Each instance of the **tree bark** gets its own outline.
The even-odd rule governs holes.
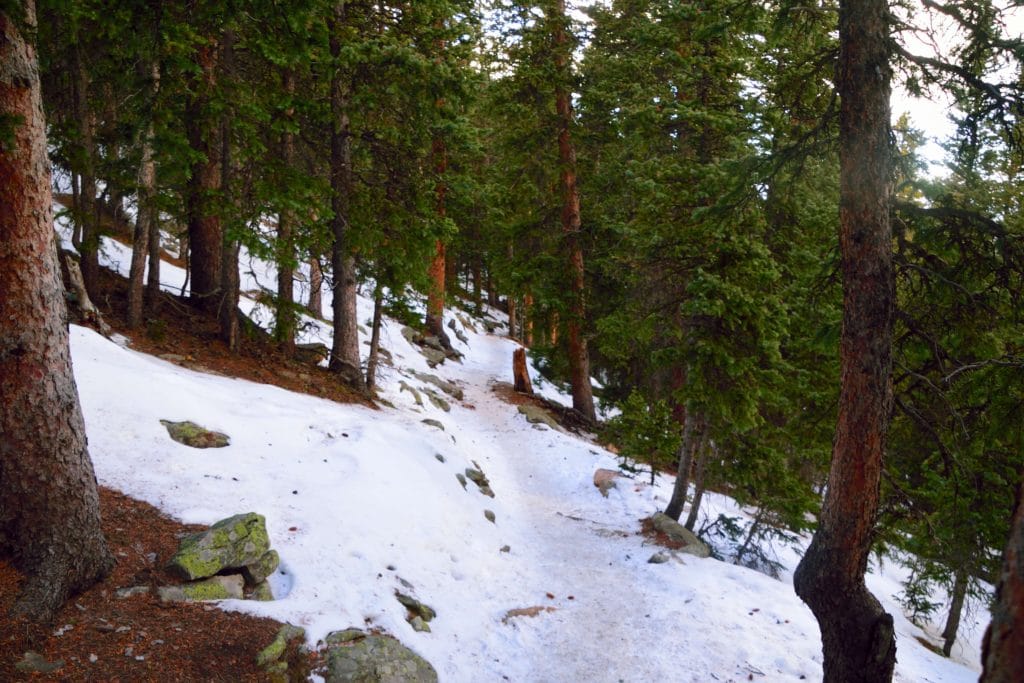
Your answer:
[[[307,307],[312,315],[319,318],[323,317],[322,300],[322,296],[323,274],[318,255],[312,255],[309,260],[310,274],[310,289],[308,303]]]
[[[942,636],[944,640],[943,653],[946,657],[949,657],[956,640],[969,582],[969,573],[964,569],[958,569],[955,574],[953,590],[951,596],[951,605]]]
[[[137,180],[137,193],[138,201],[136,221],[133,236],[133,246],[128,285],[128,305],[127,324],[130,329],[136,329],[142,325],[144,306],[144,286],[145,266],[150,244],[150,236],[156,217],[156,210],[153,204],[156,188],[156,168],[153,145],[154,137],[154,127],[151,119],[141,135],[141,157]],[[153,60],[150,69],[150,97],[154,98],[159,89],[160,75],[159,61]]]
[[[519,347],[514,350],[513,357],[513,365],[514,391],[521,393],[533,395],[532,384],[528,372],[526,351],[524,347]]]
[[[562,200],[562,230],[568,254],[570,282],[570,304],[568,318],[566,322],[568,357],[574,409],[593,423],[596,419],[590,375],[588,346],[583,332],[586,316],[584,259],[580,239],[581,226],[580,203],[577,185],[576,154],[571,138],[571,129],[573,121],[571,94],[568,88],[570,77],[570,49],[566,27],[567,19],[564,0],[555,0],[553,18],[554,24],[555,66],[559,75],[556,86],[556,111],[560,126],[558,138]]]
[[[440,339],[447,339],[443,324],[445,302],[446,256],[446,248],[443,240],[439,239],[435,243],[435,252],[428,270],[429,283],[425,324],[428,332]],[[446,218],[446,200],[447,188],[443,176],[447,169],[447,152],[444,139],[439,135],[435,135],[432,142],[435,171],[438,177],[435,187],[435,212],[439,219]],[[440,100],[437,107],[442,106]]]
[[[708,446],[708,440],[706,434],[701,437],[701,442],[694,450],[694,456],[696,463],[694,478],[695,491],[687,518],[684,525],[688,530],[693,531],[696,522],[699,514],[699,510],[706,487],[705,472],[706,474],[706,463],[708,455],[705,451]]]
[[[528,291],[524,294],[522,315],[523,335],[523,342],[526,347],[530,348],[534,346],[534,324],[533,295]]]
[[[670,501],[665,510],[665,514],[677,522],[685,505],[694,453],[702,437],[703,427],[702,420],[691,410],[687,410],[684,420],[682,437],[678,453],[679,457],[676,479]]]
[[[1024,679],[1024,484],[1018,491],[1016,509],[1011,521],[1011,530],[1004,556],[1002,572],[996,592],[995,604],[992,610],[992,620],[985,634],[982,653],[983,672],[979,683],[1018,683]]]
[[[894,298],[890,218],[891,171],[890,154],[890,84],[888,7],[885,0],[841,0],[839,17],[840,51],[836,80],[840,96],[840,243],[844,297],[840,352],[841,386],[838,418],[828,485],[817,530],[793,577],[797,594],[808,604],[818,621],[822,635],[825,682],[891,681],[896,653],[892,619],[863,583],[878,509],[880,479],[892,397],[891,358]]]
[[[275,337],[287,356],[293,355],[295,350],[295,337],[298,318],[294,300],[294,273],[295,251],[294,236],[295,216],[292,210],[282,210],[278,216],[277,243],[277,292]],[[295,110],[290,101],[295,92],[295,70],[286,67],[282,71],[282,86],[289,103],[284,113],[287,123],[291,124],[294,120]],[[295,164],[295,137],[288,125],[282,134],[281,139],[282,162],[289,172]]]
[[[81,191],[79,196],[80,212],[75,218],[81,226],[81,239],[77,247],[80,253],[80,265],[86,289],[91,298],[98,298],[99,274],[99,262],[98,258],[100,241],[99,204],[97,197],[95,128],[95,118],[89,102],[90,81],[83,56],[80,42],[77,38],[72,54],[74,73],[75,116],[79,127],[80,140],[78,145],[82,170],[81,177]]]
[[[374,389],[376,380],[376,372],[379,362],[380,334],[382,320],[383,298],[383,287],[378,283],[375,288],[374,295],[374,307],[369,351],[366,374],[366,387],[370,390]]]
[[[36,27],[34,0],[25,0],[23,17],[13,17],[0,10],[0,114],[5,122],[16,116],[11,146],[0,146],[0,435],[0,553],[27,577],[12,611],[37,620],[49,620],[67,597],[91,585],[111,571],[114,561],[102,533],[95,476],[86,445],[85,428],[72,371],[64,294],[60,279],[53,225],[50,177],[36,52],[18,26]]]
[[[190,146],[199,157],[192,167],[187,189],[187,202],[189,257],[191,288],[190,298],[198,308],[215,317],[219,308],[223,237],[221,219],[214,207],[215,194],[221,189],[221,151],[217,133],[221,125],[211,125],[209,109],[210,94],[216,83],[217,46],[211,42],[198,48],[195,56],[200,74],[193,79],[193,92],[186,106],[186,130]]]
[[[351,135],[346,88],[340,64],[335,63],[331,82],[331,102],[332,124],[331,147],[332,225],[333,238],[332,255],[333,283],[333,343],[329,367],[348,385],[358,390],[365,388],[359,355],[356,286],[355,258],[349,244],[349,211],[352,188]],[[341,33],[346,23],[346,2],[340,2],[335,5],[329,27],[331,56],[339,61],[341,53]]]
[[[238,304],[240,295],[240,285],[239,264],[240,244],[238,239],[224,235],[221,250],[221,259],[218,271],[219,283],[219,296],[216,298],[219,336],[231,351],[237,351],[240,344],[240,330]],[[234,207],[237,213],[238,196],[234,185],[237,173],[236,165],[232,151],[232,131],[233,111],[229,106],[221,117],[220,143],[221,187],[226,205]],[[223,47],[223,72],[230,73],[234,68],[234,55],[235,33],[232,29],[224,32]]]

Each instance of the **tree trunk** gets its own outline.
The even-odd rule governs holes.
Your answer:
[[[969,573],[963,568],[956,570],[951,597],[951,604],[950,609],[942,636],[944,640],[943,653],[946,657],[949,657],[956,639],[969,582]]]
[[[428,270],[429,282],[425,325],[429,333],[441,339],[447,339],[443,324],[445,301],[446,257],[446,248],[444,242],[438,238],[435,243],[435,252]],[[446,199],[447,189],[443,176],[447,169],[447,152],[444,139],[438,134],[434,136],[432,143],[435,171],[438,177],[435,189],[435,211],[439,219],[444,219],[446,215]],[[443,101],[438,101],[439,108]]]
[[[524,294],[522,317],[523,333],[523,341],[525,346],[529,348],[534,347],[534,334],[533,336],[534,324],[533,297],[529,291]]]
[[[1024,679],[1024,484],[1018,491],[1016,508],[1011,521],[1011,529],[1004,555],[1002,572],[996,592],[995,604],[992,610],[992,620],[985,634],[982,653],[983,672],[979,683],[1018,683]]]
[[[211,125],[209,108],[211,93],[216,83],[217,46],[208,44],[197,48],[196,59],[200,74],[193,81],[194,94],[190,96],[186,108],[186,130],[191,149],[199,156],[192,167],[186,194],[188,223],[189,258],[191,287],[190,298],[197,307],[211,315],[217,315],[220,302],[220,290],[223,238],[221,220],[215,208],[215,194],[221,189],[221,150],[217,134],[221,124]]]
[[[519,347],[514,350],[513,357],[513,367],[514,391],[521,393],[532,395],[533,393],[532,386],[528,371],[526,351],[524,347]]]
[[[150,244],[150,236],[156,217],[156,210],[153,204],[156,191],[156,167],[153,147],[154,127],[151,119],[141,135],[141,157],[137,181],[138,186],[137,191],[138,201],[136,221],[133,236],[133,246],[128,286],[128,305],[127,324],[130,329],[136,329],[141,326],[143,319],[145,266]],[[159,90],[160,74],[160,65],[155,59],[151,64],[150,73],[151,82],[149,95],[152,99]]]
[[[517,339],[517,329],[518,323],[516,299],[513,295],[507,296],[508,322],[509,327],[508,336],[513,339]]]
[[[225,237],[221,250],[221,262],[218,270],[220,295],[216,298],[219,335],[231,351],[237,351],[240,343],[240,330],[238,304],[240,295],[239,259],[240,249],[239,240]],[[235,162],[232,152],[232,138],[231,127],[233,119],[233,111],[229,106],[222,115],[220,137],[221,187],[226,205],[237,207],[238,199],[234,185],[236,174]],[[230,73],[234,67],[234,54],[235,34],[232,29],[224,32],[223,49],[223,65],[225,73]]]
[[[706,434],[702,438],[700,443],[694,450],[694,457],[696,460],[696,466],[694,476],[694,481],[695,491],[687,518],[684,525],[688,530],[693,531],[696,522],[699,514],[699,510],[706,487],[705,481],[706,463],[709,454],[705,452],[708,447],[708,440]]]
[[[684,420],[683,433],[678,453],[679,457],[676,480],[673,489],[673,493],[669,503],[665,510],[665,514],[672,519],[678,521],[684,507],[688,490],[690,473],[695,451],[702,437],[703,426],[702,421],[693,410],[687,410]]]
[[[555,66],[559,76],[556,86],[556,110],[560,128],[558,138],[562,200],[562,229],[568,254],[570,282],[570,306],[567,324],[567,346],[574,409],[593,423],[596,419],[590,375],[588,347],[583,332],[586,316],[584,265],[582,246],[579,239],[581,228],[580,204],[576,174],[576,155],[570,133],[573,121],[571,94],[567,86],[570,79],[570,49],[565,25],[568,21],[564,0],[555,0],[554,22]]]
[[[889,110],[890,83],[888,7],[885,0],[841,0],[839,17],[840,43],[837,83],[840,96],[840,243],[844,296],[844,313],[840,347],[841,389],[832,463],[818,528],[793,577],[797,594],[808,604],[818,621],[822,635],[825,682],[891,681],[895,660],[893,620],[863,583],[878,509],[880,479],[892,397],[891,358],[894,296],[889,212],[891,185]]]
[[[383,298],[383,287],[378,283],[375,288],[374,295],[374,307],[371,334],[370,346],[367,365],[366,376],[366,383],[368,391],[374,389],[375,385],[376,372],[379,362],[380,334],[382,320]]]
[[[308,303],[307,307],[312,315],[318,318],[323,318],[322,300],[322,296],[321,292],[323,283],[323,274],[318,255],[314,255],[309,258],[310,276],[310,289]]]
[[[74,75],[75,114],[79,128],[79,151],[82,168],[81,178],[82,184],[79,198],[80,212],[75,218],[81,226],[81,239],[78,247],[80,254],[80,265],[86,289],[92,298],[98,298],[99,272],[99,263],[98,258],[100,239],[99,212],[99,203],[97,199],[95,125],[95,118],[90,105],[89,98],[90,83],[80,43],[77,39],[72,52]]]
[[[294,232],[295,216],[293,210],[281,210],[278,216],[277,243],[277,291],[275,336],[286,355],[291,356],[295,350],[295,337],[298,318],[294,300],[294,273],[295,253]],[[286,169],[291,170],[295,164],[295,137],[289,126],[294,119],[295,110],[290,101],[295,95],[295,74],[291,68],[284,68],[282,72],[282,85],[289,102],[284,114],[288,124],[282,134],[281,139],[282,161]]]
[[[108,573],[115,563],[102,534],[95,475],[87,449],[85,428],[71,365],[64,291],[60,281],[53,222],[49,167],[36,52],[20,32],[19,25],[35,31],[34,0],[25,0],[23,17],[13,17],[0,10],[0,122],[14,119],[11,146],[0,146],[0,435],[0,555],[9,557],[26,578],[12,611],[36,620],[47,621],[71,594],[87,588]]]
[[[331,81],[331,107],[333,128],[331,138],[331,176],[333,217],[332,221],[333,243],[332,248],[333,290],[333,343],[329,368],[338,374],[346,384],[358,390],[364,389],[365,385],[359,357],[355,260],[349,245],[349,210],[352,188],[351,136],[347,96],[340,65],[335,64]],[[340,2],[335,5],[329,28],[332,59],[339,60],[341,52],[341,32],[346,22],[346,3]]]

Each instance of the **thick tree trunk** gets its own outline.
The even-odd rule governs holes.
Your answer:
[[[376,376],[376,372],[379,362],[380,332],[382,323],[383,301],[383,289],[379,283],[375,286],[374,297],[374,306],[369,353],[368,357],[366,375],[366,385],[368,390],[372,390],[375,388]]]
[[[136,221],[133,236],[133,246],[128,285],[128,306],[127,323],[129,328],[135,329],[142,325],[144,306],[144,285],[145,267],[150,245],[150,236],[156,217],[156,210],[153,204],[156,188],[156,168],[153,145],[154,127],[150,120],[141,136],[141,158],[137,180],[137,191],[138,201]],[[158,61],[153,61],[150,71],[150,98],[154,97],[159,90],[160,68]]]
[[[292,210],[282,210],[278,216],[277,243],[277,291],[275,337],[286,354],[290,356],[295,352],[295,339],[298,317],[294,301],[295,225],[295,216]],[[288,124],[281,137],[281,147],[282,161],[286,169],[291,170],[295,164],[295,137],[290,128],[290,124],[294,119],[295,109],[290,102],[284,114]],[[282,72],[282,87],[290,101],[295,92],[295,74],[291,68],[284,68]]]
[[[445,301],[446,257],[446,248],[444,242],[438,238],[435,243],[435,252],[428,269],[429,284],[425,325],[429,333],[441,339],[447,339],[443,324]],[[447,169],[447,152],[444,139],[437,135],[432,140],[432,150],[435,168],[438,178],[435,188],[435,210],[438,217],[442,219],[446,216],[446,199],[447,189],[443,176]]]
[[[688,530],[693,531],[695,525],[698,517],[701,503],[706,487],[705,473],[708,455],[705,451],[708,446],[708,441],[706,433],[702,438],[700,443],[694,450],[694,457],[696,461],[694,480],[695,491],[687,518],[684,525]]]
[[[349,209],[352,190],[351,136],[346,89],[340,67],[335,65],[331,82],[331,105],[333,128],[331,138],[331,176],[333,217],[332,221],[333,243],[332,247],[333,291],[333,343],[329,368],[339,375],[345,383],[358,390],[364,389],[365,385],[359,357],[355,260],[349,242]],[[346,22],[346,4],[340,1],[335,7],[329,29],[331,56],[338,61],[341,51],[341,32]]]
[[[508,336],[513,339],[517,339],[518,318],[517,313],[517,305],[515,297],[511,295],[507,296],[508,322],[509,325]]]
[[[516,392],[533,395],[532,384],[528,372],[526,351],[524,347],[519,347],[514,350],[513,357],[513,375],[514,383],[513,387]]]
[[[796,592],[814,612],[822,632],[825,682],[875,682],[891,680],[895,661],[893,620],[863,583],[878,509],[880,479],[892,397],[891,358],[894,300],[890,219],[891,166],[889,150],[890,86],[888,6],[886,0],[842,0],[839,7],[840,53],[836,77],[840,96],[840,241],[844,295],[844,318],[840,344],[841,388],[838,419],[828,484],[818,528],[794,576]]]
[[[309,258],[310,278],[310,289],[308,303],[307,307],[312,315],[319,318],[323,317],[322,300],[322,296],[323,274],[318,255],[314,255]]]
[[[591,422],[596,420],[590,376],[588,346],[583,332],[586,316],[584,259],[580,239],[581,224],[580,205],[576,173],[576,155],[570,133],[573,120],[571,94],[567,86],[570,79],[569,68],[570,48],[565,27],[567,20],[564,0],[555,0],[553,19],[555,23],[554,43],[556,47],[555,64],[559,77],[556,87],[556,110],[560,128],[558,138],[562,199],[562,229],[568,254],[570,283],[570,309],[566,323],[568,356],[574,408]]]
[[[943,653],[946,657],[949,657],[956,639],[969,583],[969,573],[964,569],[958,569],[955,574],[953,590],[951,596],[951,605],[942,636],[944,640]]]
[[[534,323],[533,296],[528,290],[524,295],[522,316],[523,332],[523,342],[525,346],[529,348],[534,346]]]
[[[672,519],[678,521],[684,507],[688,490],[690,473],[693,461],[694,453],[702,438],[703,426],[701,419],[691,410],[687,410],[684,420],[682,437],[678,452],[678,462],[677,475],[670,501],[665,510],[665,514]]]
[[[1002,572],[996,592],[995,604],[992,610],[992,619],[984,638],[982,656],[983,671],[980,683],[1018,683],[1024,680],[1024,484],[1018,491],[1016,508],[1011,521],[1011,529],[1004,555]]]
[[[237,351],[240,344],[240,330],[238,304],[240,295],[240,285],[239,264],[240,244],[238,240],[225,237],[221,250],[221,260],[219,270],[219,295],[216,300],[217,308],[219,336],[231,351]],[[238,199],[235,187],[236,170],[234,156],[232,152],[232,132],[233,110],[228,106],[221,119],[220,143],[221,181],[221,189],[224,196],[225,204],[237,208]],[[234,68],[234,54],[235,34],[232,29],[224,32],[223,47],[223,72],[230,73]]]
[[[0,146],[0,435],[0,555],[7,556],[26,577],[13,611],[38,620],[49,620],[69,595],[88,587],[108,573],[114,562],[102,534],[95,476],[86,445],[85,428],[71,365],[64,293],[60,280],[53,226],[49,165],[35,48],[20,33],[19,26],[35,27],[34,0],[25,0],[25,17],[12,17],[0,10],[0,120],[16,119],[12,147]]]
[[[75,114],[79,128],[80,139],[78,144],[82,167],[81,180],[81,191],[79,197],[80,211],[75,218],[81,227],[81,238],[77,247],[80,253],[79,261],[86,289],[92,298],[98,297],[100,228],[99,223],[99,203],[97,198],[95,124],[95,119],[89,100],[90,82],[81,50],[80,42],[76,41],[73,51]]]
[[[223,239],[221,219],[215,208],[215,195],[221,188],[221,151],[218,133],[220,126],[212,124],[209,111],[210,94],[216,82],[217,45],[204,45],[197,49],[196,58],[200,73],[193,82],[194,92],[186,106],[186,129],[191,149],[198,155],[197,161],[193,164],[186,194],[188,223],[189,258],[191,287],[190,298],[197,307],[211,315],[217,315],[220,302],[220,288]]]

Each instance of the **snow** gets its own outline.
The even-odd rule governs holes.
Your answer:
[[[654,485],[626,478],[604,499],[591,482],[595,468],[617,468],[614,455],[579,437],[530,424],[494,392],[495,382],[510,382],[513,341],[460,325],[469,342],[452,341],[466,358],[430,370],[421,354],[401,334],[401,323],[386,319],[382,345],[394,355],[394,366],[380,368],[380,395],[392,405],[378,410],[333,402],[246,381],[195,372],[118,345],[85,328],[72,327],[73,360],[99,483],[149,502],[184,522],[209,524],[236,513],[254,511],[265,515],[272,544],[282,556],[282,569],[270,579],[278,599],[272,602],[226,601],[221,606],[302,625],[312,646],[332,631],[354,626],[384,629],[431,661],[443,681],[793,681],[822,679],[819,634],[814,617],[792,592],[792,571],[808,538],[775,547],[783,569],[779,579],[722,561],[677,554],[666,565],[646,562],[657,549],[639,534],[640,520],[663,508],[671,493],[672,478],[662,475]],[[978,607],[963,628],[951,661],[934,654],[917,642],[918,636],[936,643],[937,626],[927,634],[905,618],[896,600],[904,570],[889,562],[873,566],[867,584],[896,618],[898,655],[896,681],[937,683],[975,680],[987,610]],[[195,450],[170,441],[159,420],[192,420],[230,435],[231,446],[214,450]],[[412,374],[426,371],[458,384],[466,395],[446,412],[425,399],[422,406],[400,384],[441,392]],[[394,594],[400,589],[437,610],[430,633],[414,632]],[[720,512],[749,521],[749,514],[724,495],[708,494],[701,517],[715,519]],[[455,477],[469,468],[483,469],[497,497],[485,497],[471,481],[465,491]],[[105,263],[126,274],[130,253],[122,245],[104,242]],[[161,275],[168,289],[180,288],[184,273],[164,263]],[[307,338],[329,341],[330,328],[307,318]],[[275,281],[255,260],[247,288]],[[534,616],[504,618],[510,609],[552,607]],[[370,318],[372,302],[360,298],[359,320]],[[422,423],[427,417],[442,422],[444,430]],[[485,519],[484,510],[495,512],[495,524]]]

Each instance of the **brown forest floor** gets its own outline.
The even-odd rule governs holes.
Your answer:
[[[139,585],[159,586],[174,580],[162,570],[183,534],[202,528],[180,524],[149,505],[101,487],[100,496],[104,532],[118,563],[109,578],[68,601],[50,625],[32,625],[8,616],[23,578],[6,562],[0,560],[0,681],[258,681],[268,679],[255,665],[255,655],[272,641],[280,625],[272,620],[227,612],[205,604],[162,604],[153,594],[118,599],[116,589]],[[230,352],[217,338],[215,322],[196,313],[184,300],[166,295],[160,304],[158,317],[148,322],[144,330],[130,334],[124,327],[126,281],[104,270],[100,297],[94,302],[113,329],[131,338],[134,349],[156,355],[176,354],[181,365],[269,384],[345,403],[371,403],[342,386],[333,375],[309,362],[289,358],[265,336],[244,338],[239,354]],[[14,668],[28,650],[38,653],[50,662],[63,661],[63,666],[50,674],[23,673]]]

